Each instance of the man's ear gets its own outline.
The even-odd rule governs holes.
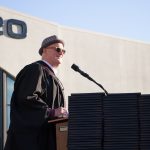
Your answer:
[[[46,48],[43,48],[43,53],[47,52],[46,51]]]

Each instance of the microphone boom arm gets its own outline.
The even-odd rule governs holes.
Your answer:
[[[107,96],[108,94],[108,93],[104,87],[100,84],[97,82],[87,74],[88,75],[87,78],[91,81],[92,81],[96,84],[104,91]]]

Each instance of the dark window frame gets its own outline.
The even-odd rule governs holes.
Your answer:
[[[0,150],[4,149],[3,148],[3,72],[0,68]]]
[[[6,113],[7,109],[7,105],[5,105],[7,102],[7,77],[8,77],[13,80],[15,81],[15,77],[8,72],[2,68],[0,66],[0,150],[3,150],[5,140],[7,135],[6,132],[7,132],[6,130],[7,126],[6,128],[7,124],[7,115],[6,117],[7,111]]]

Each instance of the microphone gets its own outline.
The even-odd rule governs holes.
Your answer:
[[[78,72],[82,75],[90,80],[92,80],[92,78],[90,78],[90,76],[86,73],[79,69],[80,68],[76,65],[74,63],[71,67],[73,70]]]
[[[71,67],[73,70],[78,72],[83,76],[87,78],[91,81],[92,81],[98,85],[105,93],[107,96],[108,94],[108,93],[101,84],[98,83],[93,79],[86,73],[79,69],[79,67],[75,64],[74,63]]]

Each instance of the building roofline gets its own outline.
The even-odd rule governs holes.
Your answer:
[[[130,38],[122,37],[114,35],[102,33],[89,30],[81,28],[75,27],[71,27],[59,24],[60,23],[53,22],[43,19],[33,16],[29,15],[30,14],[25,14],[21,12],[17,11],[4,7],[0,6],[0,10],[1,9],[8,12],[12,12],[19,15],[33,19],[38,20],[36,21],[44,22],[48,24],[59,26],[61,28],[69,29],[72,30],[80,32],[84,32],[97,35],[104,36],[109,38],[113,38],[121,40],[123,40],[131,42],[146,44],[150,45],[150,42],[146,42],[141,40],[137,40]]]

